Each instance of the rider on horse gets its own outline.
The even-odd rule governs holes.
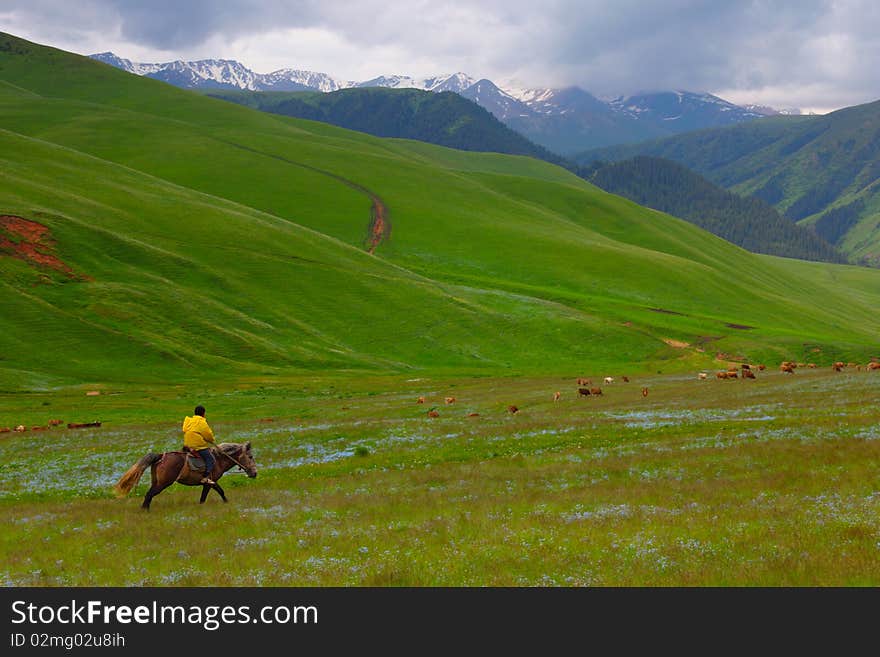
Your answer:
[[[205,475],[199,483],[213,485],[214,481],[210,477],[214,468],[215,460],[211,450],[215,444],[214,435],[205,418],[205,407],[199,404],[194,410],[194,415],[185,417],[182,428],[184,435],[184,446],[197,452],[205,462]]]

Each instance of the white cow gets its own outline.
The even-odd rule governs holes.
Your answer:
[[[614,378],[609,376],[605,376],[603,381],[605,385],[606,384],[611,384],[614,382]]]

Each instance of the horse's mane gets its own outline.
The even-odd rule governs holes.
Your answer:
[[[217,447],[226,454],[233,454],[239,452],[243,447],[243,443],[231,443],[223,442],[225,443],[220,443]]]

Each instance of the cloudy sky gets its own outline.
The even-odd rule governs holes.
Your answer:
[[[500,83],[514,80],[526,87],[578,85],[601,97],[660,89],[707,91],[737,103],[756,103],[822,112],[880,99],[880,3],[875,0],[499,0],[361,0],[357,1],[313,0],[0,0],[0,31],[82,54],[110,51],[134,61],[149,62],[211,58],[235,59],[260,74],[287,67],[324,72],[341,79],[364,80],[383,74],[422,76],[460,71]]]

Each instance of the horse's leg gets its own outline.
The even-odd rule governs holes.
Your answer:
[[[204,503],[211,489],[212,488],[208,485],[203,485],[201,494],[200,499],[200,504]]]
[[[228,502],[228,501],[222,488],[215,482],[213,486],[207,487],[206,485],[206,488],[212,488],[216,490],[221,497],[224,503]]]
[[[170,462],[171,459],[164,458],[152,467],[151,473],[152,477],[152,485],[146,494],[142,506],[143,510],[149,511],[152,499],[176,480],[183,465],[182,461],[176,464]],[[161,471],[158,469],[162,467]]]

